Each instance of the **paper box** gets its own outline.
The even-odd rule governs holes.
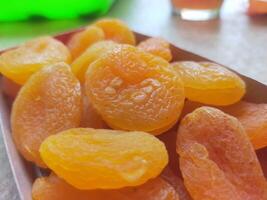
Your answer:
[[[8,103],[4,97],[1,89],[0,91],[0,126],[7,152],[9,160],[21,200],[31,200],[31,187],[33,182],[36,177],[41,176],[45,173],[35,166],[29,162],[25,161],[20,155],[16,149],[12,139],[10,125],[10,108]],[[247,87],[247,92],[244,98],[244,100],[251,102],[260,103],[267,103],[267,86],[260,83],[254,80],[244,76],[236,72],[238,74],[239,74],[246,83]],[[172,52],[174,61],[179,60],[206,61],[211,61],[209,59],[194,54],[179,48],[173,45],[171,45]],[[259,158],[263,167],[263,170],[267,172],[267,147],[257,152]],[[67,42],[72,35],[81,30],[77,30],[70,32],[66,33],[56,36],[55,37],[65,43]],[[172,149],[172,152],[176,142],[174,139],[175,135],[167,135],[167,137],[169,148],[168,150]],[[138,42],[143,40],[149,37],[135,32]],[[173,169],[177,167],[178,169],[178,164],[174,161],[170,162],[172,166],[170,167]],[[267,176],[267,173],[264,174]]]

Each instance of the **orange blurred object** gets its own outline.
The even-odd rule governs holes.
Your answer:
[[[202,21],[214,19],[218,17],[219,15],[220,8],[223,2],[223,0],[172,0],[173,8],[173,12],[178,15],[183,19],[185,20],[198,21]]]
[[[223,0],[172,0],[173,5],[177,8],[195,9],[199,9],[203,10],[210,9],[216,9],[220,8],[221,4],[222,4]]]
[[[267,0],[250,0],[250,2],[248,10],[249,14],[267,14]]]

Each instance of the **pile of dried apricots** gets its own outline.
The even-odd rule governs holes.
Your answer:
[[[14,99],[11,115],[11,126],[13,138],[18,150],[25,159],[43,168],[49,168],[51,172],[50,176],[37,178],[33,184],[32,195],[33,200],[133,200],[137,199],[156,200],[267,200],[267,183],[255,151],[267,146],[267,104],[256,104],[241,100],[246,92],[245,82],[235,73],[217,64],[209,62],[173,61],[169,43],[160,38],[150,38],[136,44],[135,34],[122,22],[116,19],[102,19],[75,34],[64,44],[60,41],[48,36],[32,40],[14,49],[8,50],[0,55],[0,71],[2,75],[2,87],[7,96]]]

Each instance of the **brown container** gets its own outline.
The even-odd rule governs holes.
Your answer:
[[[34,165],[24,160],[17,151],[12,139],[10,125],[10,108],[9,104],[3,94],[1,86],[0,87],[0,129],[3,135],[5,145],[11,167],[21,200],[31,200],[31,187],[33,182],[36,177],[46,174]],[[247,87],[247,91],[246,95],[243,99],[250,102],[261,103],[267,103],[267,86],[260,83],[250,78],[244,76],[236,72],[236,73],[240,75],[246,83]],[[186,51],[175,46],[171,45],[172,52],[174,61],[179,60],[206,61],[210,61],[209,59],[202,57]],[[263,169],[267,173],[267,148],[266,148],[256,152],[261,162],[262,166],[265,166]],[[58,39],[65,43],[67,42],[72,35],[81,30],[76,30],[74,31],[55,36]],[[135,32],[138,42],[143,40],[149,37]],[[175,145],[175,141],[171,135],[168,135],[168,144],[173,143],[171,146]],[[175,160],[174,162],[171,162],[172,166],[170,166],[172,169],[178,166]],[[265,177],[267,174],[265,172]]]

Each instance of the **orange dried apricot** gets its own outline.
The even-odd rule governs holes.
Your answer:
[[[17,48],[7,51],[0,55],[0,72],[5,76],[18,84],[23,85],[33,73],[37,71],[48,64],[52,64],[58,62],[62,62],[71,63],[71,57],[70,53],[68,49],[64,44],[57,40],[51,37],[47,37],[43,37],[39,38],[29,41]]]
[[[240,121],[249,137],[255,149],[259,149],[267,146],[267,104],[258,104],[242,101],[238,103],[230,106],[220,108],[224,111],[229,114],[234,116]]]
[[[112,130],[84,128],[78,128],[74,129],[70,129],[49,137],[43,142],[40,148],[41,157],[47,165],[51,169],[60,177],[70,184],[79,189],[115,189],[130,186],[136,186],[145,183],[146,181],[159,175],[168,162],[168,155],[165,147],[162,142],[152,135],[144,132],[128,132]]]
[[[267,146],[267,104],[263,104],[263,103],[260,104],[252,103],[244,101],[241,101],[237,103],[229,106],[218,106],[217,108],[235,117],[240,121],[244,128],[251,142],[256,150]],[[204,104],[199,103],[190,101],[186,101],[181,116],[184,116],[199,107],[203,106]]]
[[[90,128],[103,129],[108,128],[108,127],[101,117],[97,112],[96,110],[89,101],[88,97],[84,94],[82,96],[82,102],[83,106],[81,122],[81,127]]]
[[[117,190],[80,190],[75,188],[68,184],[64,181],[53,174],[48,177],[44,177],[36,179],[33,185],[32,192],[32,196],[33,200],[95,200],[125,200],[123,199],[132,200],[139,200],[143,199],[148,200],[179,200],[178,194],[177,194],[172,186],[168,183],[159,177],[149,181],[142,185],[135,187],[129,187]]]
[[[144,50],[157,56],[161,57],[166,60],[169,61],[172,59],[172,56],[170,48],[170,44],[165,40],[161,38],[150,38],[143,41],[138,44],[138,47]]]
[[[88,69],[89,65],[99,58],[100,57],[101,57],[107,52],[117,46],[118,44],[115,43],[111,41],[102,41],[98,42],[89,47],[83,54],[76,59],[74,61],[71,66],[72,66],[72,70],[73,72],[80,81],[81,82],[83,83],[85,78],[84,78],[86,70]]]
[[[21,87],[21,86],[17,84],[11,80],[5,77],[2,77],[1,82],[3,90],[4,93],[9,97],[13,99],[15,99],[15,98]]]
[[[123,21],[116,19],[110,19],[106,18],[108,19],[102,19],[95,22],[94,25],[100,28],[104,31],[105,37],[106,40],[110,40],[114,41],[118,43],[126,44],[135,45],[136,41],[134,33],[130,30],[130,29]]]
[[[183,84],[176,72],[171,68],[168,62],[161,58],[129,45],[119,45],[91,64],[86,74],[86,80],[85,85],[86,93],[94,107],[108,125],[114,129],[146,131],[155,134],[159,134],[165,131],[175,124],[178,119],[183,107],[184,99],[184,89]]]
[[[241,200],[245,199],[254,200],[267,199],[267,183],[265,179],[260,165],[254,150],[240,122],[235,118],[217,109],[209,107],[201,107],[186,116],[182,121],[178,130],[177,143],[177,151],[180,156],[180,166],[186,187],[194,199],[202,200]]]
[[[69,48],[73,58],[74,59],[81,55],[88,47],[94,43],[99,41],[104,40],[104,32],[99,28],[95,26],[88,26],[86,29],[73,35],[69,41],[68,44],[68,48]]]
[[[213,105],[229,105],[238,102],[242,98],[245,93],[245,82],[237,75],[231,71],[219,65],[214,63],[204,62],[196,63],[198,62],[183,61],[185,62],[176,62],[172,64],[172,65],[181,76],[184,82],[185,88],[185,96],[190,100],[202,103]]]
[[[34,162],[40,166],[45,167],[45,165],[40,157],[39,150],[40,145],[47,136],[51,135],[63,130],[79,126],[81,114],[81,93],[79,81],[76,78],[72,73],[70,68],[71,67],[64,63],[58,63],[43,68],[30,77],[30,78],[21,89],[14,102],[11,114],[11,125],[13,138],[16,145],[21,154],[28,160]]]

